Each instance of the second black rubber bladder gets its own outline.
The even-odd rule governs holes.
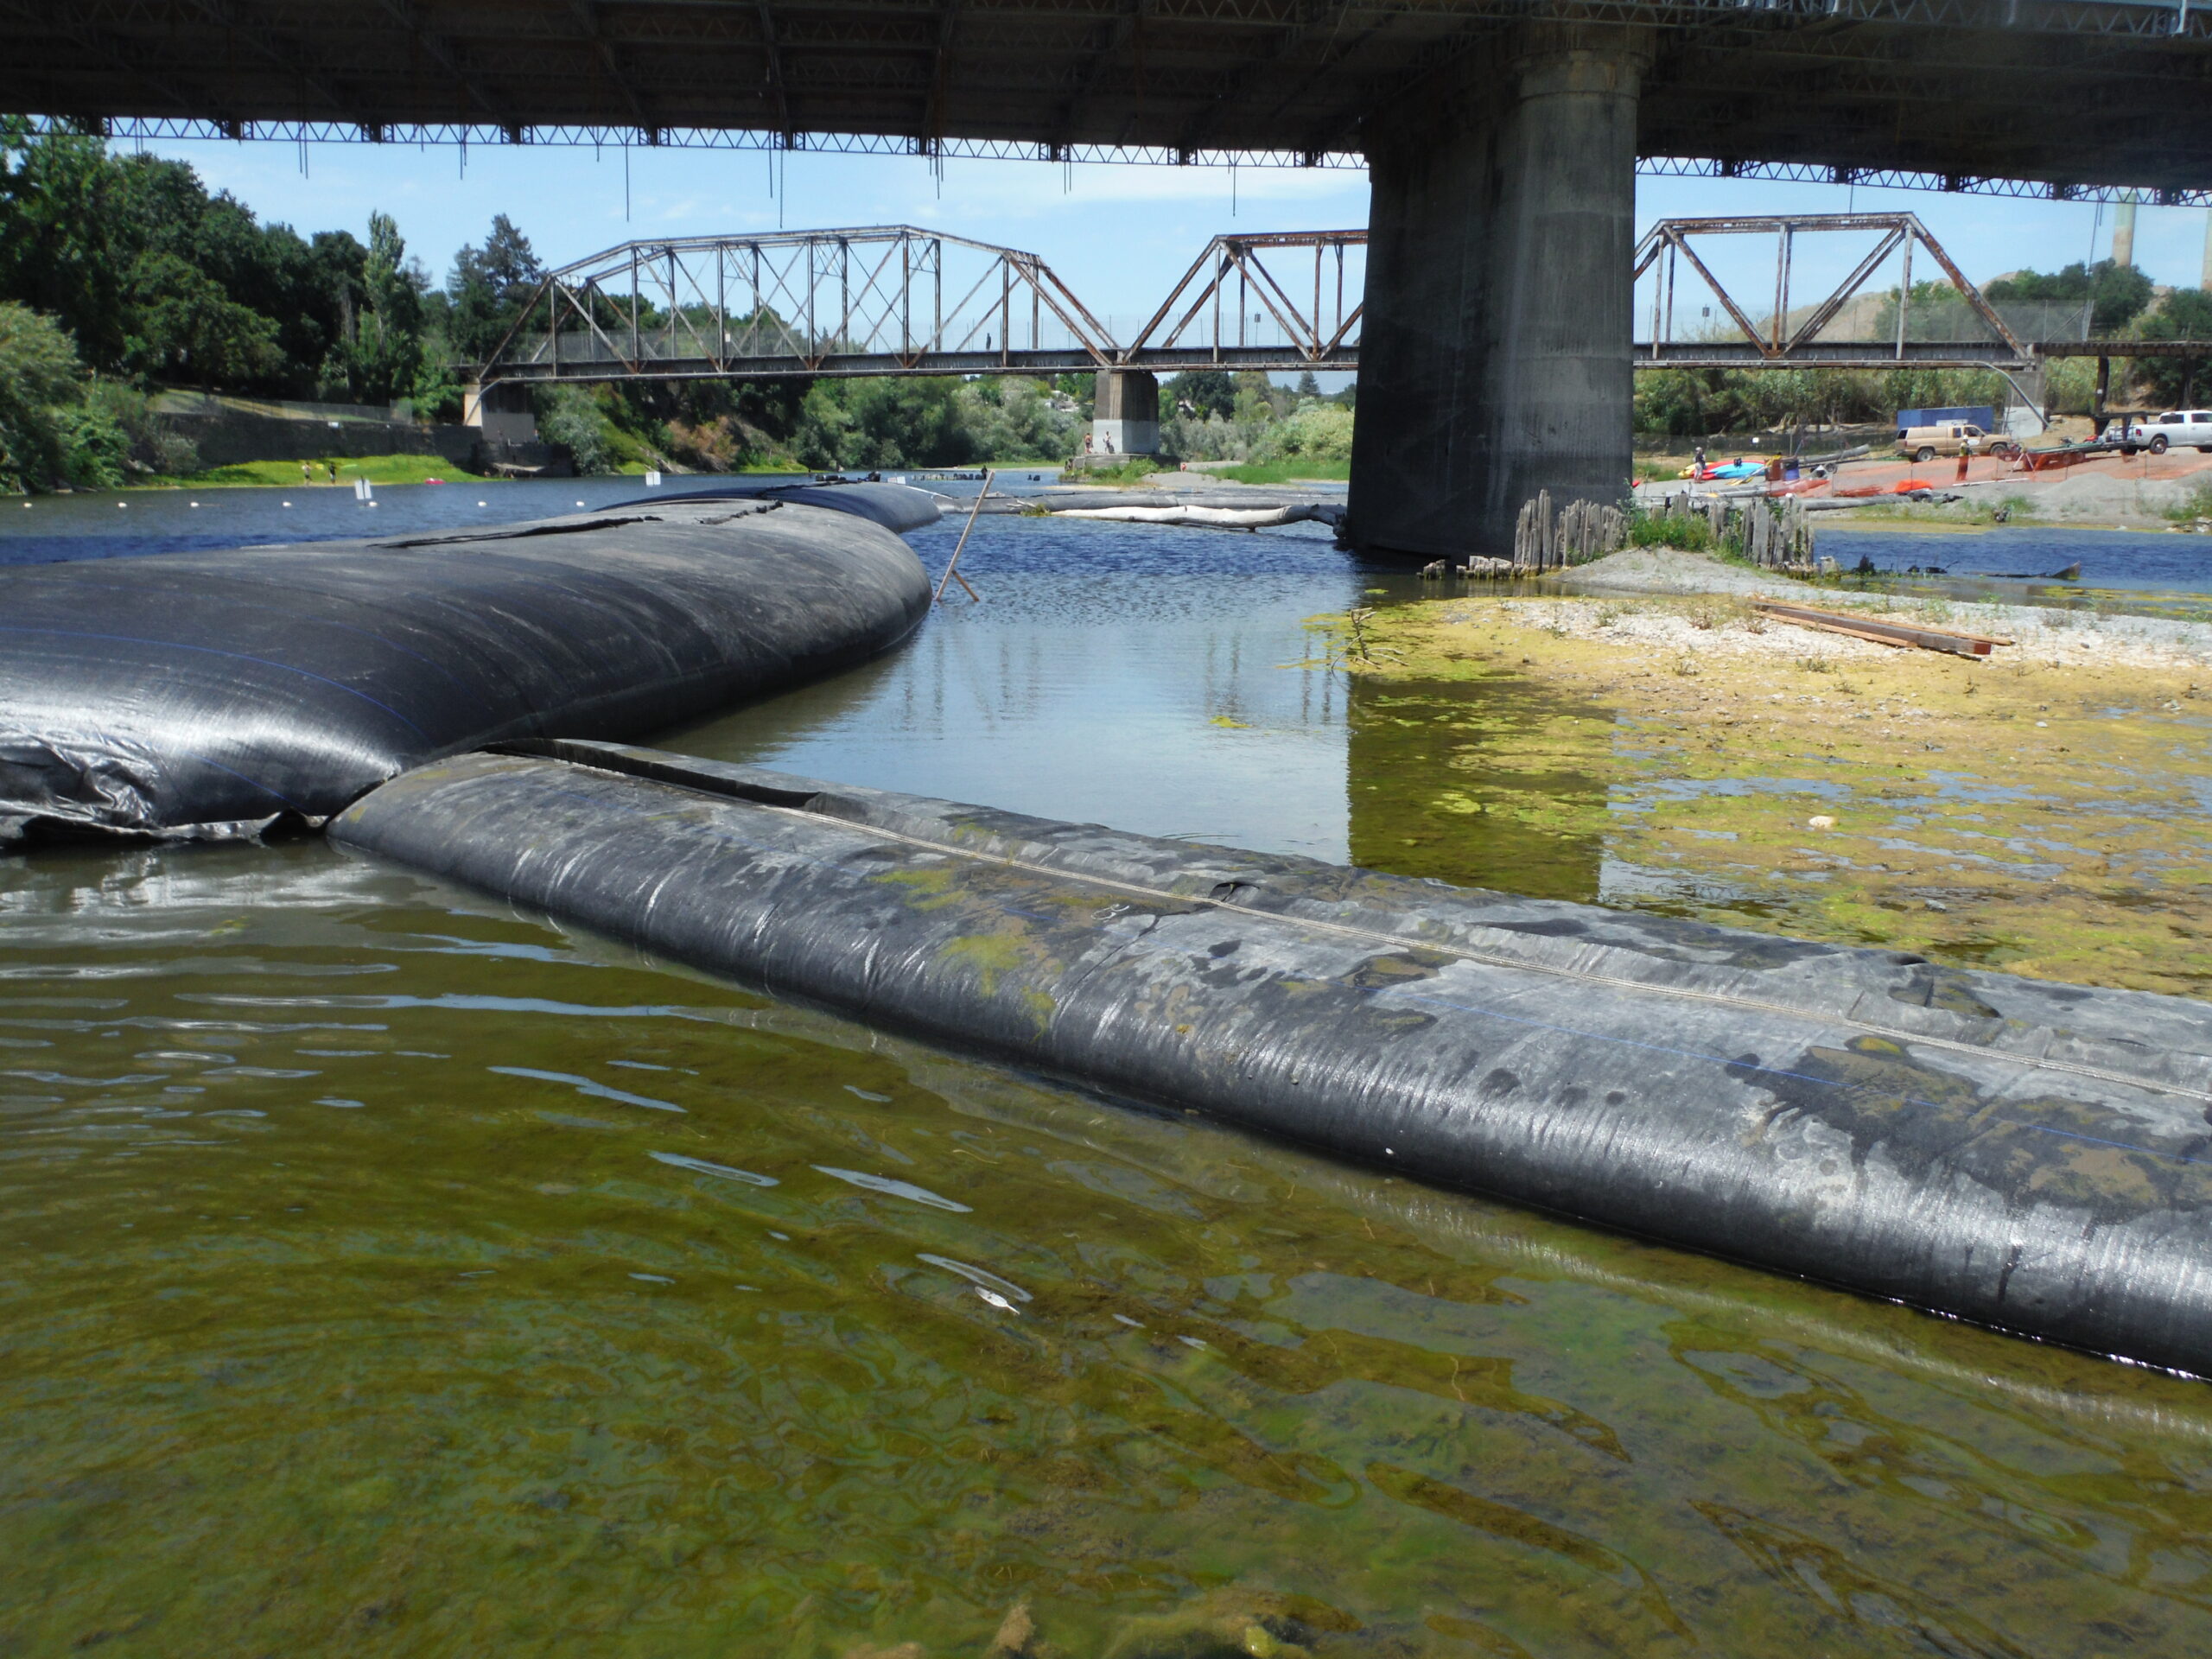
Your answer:
[[[1414,1179],[1488,1192],[1631,1232],[2088,1349],[2212,1373],[2212,1079],[2207,1009],[2194,1001],[1938,968],[1916,957],[1816,944],[1143,836],[606,744],[576,742],[461,756],[412,770],[364,797],[331,825],[340,843],[445,875],[766,989],[1134,1100],[1192,1109]]]

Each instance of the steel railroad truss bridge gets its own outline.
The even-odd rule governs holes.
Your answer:
[[[1151,315],[1122,339],[1039,256],[910,226],[632,241],[550,272],[490,359],[472,371],[480,385],[873,376],[1177,372],[1186,369],[1357,371],[1368,232],[1356,229],[1217,236]],[[1980,292],[1914,213],[1662,219],[1636,248],[1631,276],[1650,296],[1649,334],[1632,346],[1636,370],[1983,368],[2025,378],[2054,357],[2212,359],[2212,342],[2091,338],[2080,306],[1998,307]],[[1775,250],[1770,303],[1738,297],[1713,269],[1710,238],[1768,237]],[[1809,238],[1841,235],[1862,244],[1842,276],[1807,300],[1791,283]],[[1677,333],[1685,277],[1704,315],[1719,307],[1721,321]],[[1915,280],[1916,256],[1942,285],[1933,302]],[[1887,266],[1897,279],[1873,286]]]

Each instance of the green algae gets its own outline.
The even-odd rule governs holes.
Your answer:
[[[1352,660],[1354,858],[1388,868],[1551,896],[1624,902],[1771,931],[1914,950],[1936,959],[2079,982],[2196,995],[2212,978],[2211,703],[2184,672],[2108,665],[2066,668],[2017,657],[1979,666],[1915,652],[1839,663],[1808,633],[1801,655],[1682,655],[1605,632],[1605,614],[1669,602],[1586,600],[1600,628],[1588,639],[1522,621],[1513,606],[1402,605],[1377,612],[1364,628],[1376,654]],[[1718,636],[1749,623],[1740,603],[1675,601]]]
[[[1347,783],[1351,861],[1369,868],[1503,887],[1535,896],[1586,900],[1596,897],[1608,811],[1605,777],[1611,763],[1611,720],[1602,708],[1571,704],[1510,676],[1484,676],[1479,697],[1471,697],[1464,680],[1355,677],[1349,692]]]
[[[706,1655],[841,1659],[966,1653],[1351,1655],[2193,1651],[2212,1635],[2212,1413],[2198,1387],[1336,1166],[1177,1116],[1132,1112],[728,988],[414,878],[379,874],[308,844],[9,861],[0,995],[0,1647],[19,1652]]]

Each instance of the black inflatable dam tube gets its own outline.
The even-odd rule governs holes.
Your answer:
[[[1364,1163],[2098,1351],[2212,1374],[2212,1075],[2207,1008],[2192,1001],[1938,968],[1916,957],[1837,947],[1136,836],[607,745],[567,742],[435,762],[377,789],[333,823],[334,837],[773,991],[1124,1096],[1202,1111]]]
[[[685,502],[776,500],[790,504],[823,506],[859,517],[901,534],[937,524],[942,516],[942,498],[909,485],[841,480],[771,486],[739,486],[702,490],[687,490],[676,496],[654,495],[621,502],[615,510],[655,508],[673,499]]]
[[[928,582],[912,551],[869,515],[774,500],[699,501],[677,497],[643,506],[459,533],[26,566],[0,571],[0,838],[29,821],[120,831],[216,836],[251,833],[284,814],[316,823],[404,767],[441,755],[543,733],[631,739],[879,653],[907,636],[928,609]],[[886,484],[819,493],[880,511],[936,507],[925,493]]]

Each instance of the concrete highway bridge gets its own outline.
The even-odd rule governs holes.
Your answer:
[[[1352,474],[1351,535],[1370,550],[1427,558],[1500,547],[1529,496],[1611,498],[1628,473],[1637,167],[2079,196],[2129,186],[2161,202],[2202,201],[2212,181],[2212,5],[2201,0],[0,0],[0,106],[111,132],[338,138],[734,143],[952,155],[1332,165],[1363,157],[1371,185],[1359,348],[1363,398]]]

